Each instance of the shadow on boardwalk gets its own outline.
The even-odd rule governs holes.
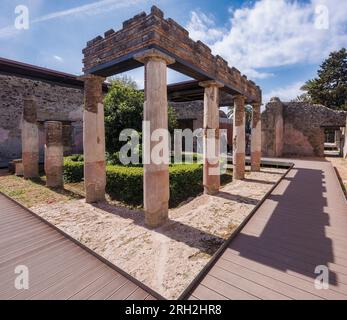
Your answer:
[[[270,217],[262,231],[258,233],[264,220],[259,217],[255,218],[253,224],[248,226],[246,233],[241,233],[232,244],[232,248],[242,256],[280,270],[291,270],[315,279],[315,267],[321,265],[328,266],[329,262],[334,262],[334,257],[331,239],[325,235],[325,226],[329,226],[329,216],[325,211],[327,200],[324,195],[326,191],[324,184],[324,175],[323,170],[301,169],[295,170],[295,177],[285,179],[288,183],[287,187],[281,195],[272,194],[268,199],[276,206],[273,210],[269,210]],[[329,283],[336,286],[337,280],[335,272],[329,272]]]

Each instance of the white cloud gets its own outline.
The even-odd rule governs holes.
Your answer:
[[[106,12],[132,6],[142,2],[148,1],[146,0],[102,0],[100,1],[96,1],[89,4],[83,5],[66,10],[59,11],[44,15],[34,19],[30,20],[30,25],[55,19],[71,16],[79,16],[86,15],[88,16],[100,14]],[[0,29],[0,38],[4,38],[13,36],[20,32],[20,30],[15,29],[14,25],[11,25]]]
[[[263,102],[264,104],[268,102],[269,102],[272,97],[276,97],[280,98],[283,102],[287,102],[290,101],[295,98],[304,92],[299,89],[304,85],[304,82],[300,81],[298,81],[286,86],[274,89],[269,92],[265,93],[263,96]]]
[[[301,3],[289,0],[260,0],[249,6],[230,11],[230,24],[227,31],[216,27],[213,21],[205,18],[203,13],[193,12],[188,26],[192,39],[206,41],[211,47],[214,53],[222,56],[232,65],[239,69],[251,78],[265,78],[271,76],[271,73],[258,71],[263,68],[277,67],[299,63],[317,63],[327,56],[330,51],[335,50],[347,45],[347,33],[346,29],[347,19],[347,1],[335,0],[312,0],[308,3]],[[318,17],[315,11],[317,5],[325,5],[329,11],[329,30],[315,28],[315,22]]]
[[[145,0],[101,0],[103,1],[98,1],[88,4],[66,10],[54,12],[40,17],[33,20],[32,23],[40,22],[67,16],[74,16],[83,14],[88,15],[94,15],[99,14],[103,12],[107,12],[111,10],[119,9],[124,7],[128,7],[139,3]]]
[[[63,58],[57,55],[54,55],[53,58],[58,61],[61,62],[65,61],[64,60]]]
[[[199,40],[207,44],[210,44],[218,40],[222,39],[223,35],[223,29],[216,28],[213,16],[208,16],[202,12],[197,12],[193,11],[191,14],[191,18],[188,24],[187,28],[190,32],[190,36],[194,39]]]

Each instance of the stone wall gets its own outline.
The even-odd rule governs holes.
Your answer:
[[[190,102],[169,102],[169,103],[173,108],[175,111],[178,121],[183,120],[193,120],[193,130],[200,129],[198,128],[203,128],[203,101],[192,101]]]
[[[203,128],[203,124],[204,102],[199,100],[195,101],[185,102],[169,102],[175,111],[177,118],[178,122],[182,121],[183,124],[185,120],[192,120],[193,124],[193,130]],[[228,119],[224,111],[220,110],[220,118],[219,125],[220,129],[227,129],[227,135],[228,145],[232,146],[232,141],[233,129],[232,120]]]
[[[299,102],[292,102],[286,103],[282,102],[277,98],[273,98],[267,105],[265,110],[262,115],[262,150],[263,156],[275,157],[282,156],[324,156],[324,127],[345,127],[346,112],[342,111],[335,111],[321,105],[315,105]]]
[[[66,121],[73,121],[71,131],[69,134],[70,129],[67,125],[64,132],[65,150],[73,152],[82,152],[83,141],[82,130],[83,108],[83,89],[65,86],[47,82],[11,75],[4,75],[0,74],[0,163],[2,166],[7,164],[10,159],[21,158],[21,120],[23,108],[23,97],[33,94],[37,103],[39,121],[53,120]],[[40,158],[43,159],[43,148],[45,137],[43,123],[39,125],[40,148]]]

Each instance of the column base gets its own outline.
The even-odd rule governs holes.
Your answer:
[[[204,185],[204,194],[211,195],[215,195],[219,193],[220,186],[218,185]]]
[[[233,162],[233,180],[243,180],[245,177],[245,154],[243,153],[236,153],[238,154],[234,155]]]
[[[37,153],[27,152],[23,152],[22,157],[23,171],[23,175],[25,179],[35,178],[39,177],[39,165],[38,167],[39,160],[39,156]]]
[[[106,200],[105,199],[106,175],[105,164],[104,160],[99,162],[89,163],[85,163],[84,173],[85,179],[85,183],[86,203],[93,203]]]
[[[156,171],[151,171],[145,168],[144,175],[144,197],[145,219],[145,224],[149,227],[153,228],[158,227],[162,225],[166,222],[168,218],[169,186],[169,172],[167,166],[167,169]]]
[[[256,151],[251,153],[251,171],[255,171],[256,172],[260,171],[261,163],[261,153],[260,151]]]
[[[147,210],[145,210],[145,225],[150,228],[156,228],[161,226],[167,222],[168,218],[168,202],[164,202],[163,204],[162,202],[160,209],[157,211],[152,212]]]
[[[62,168],[60,167],[51,167],[48,172],[51,172],[47,175],[46,176],[46,186],[52,188],[59,188],[63,187],[63,181],[62,172]]]

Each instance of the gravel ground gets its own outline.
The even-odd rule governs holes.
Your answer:
[[[145,228],[143,212],[105,202],[94,205],[86,204],[84,200],[75,199],[56,203],[35,206],[30,209],[35,212],[99,254],[141,281],[165,297],[171,299],[177,298],[207,263],[213,254],[250,212],[266,193],[280,178],[286,170],[267,168],[260,172],[248,173],[245,180],[233,182],[224,186],[219,194],[215,196],[201,195],[170,211],[168,224],[156,229]]]

